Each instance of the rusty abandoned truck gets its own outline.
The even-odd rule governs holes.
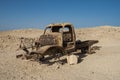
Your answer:
[[[35,41],[35,40],[31,39],[33,40],[28,44],[31,44],[31,46],[27,46],[25,42],[26,38],[21,38],[21,40],[20,49],[21,49],[26,52],[24,55],[22,54],[23,55],[18,55],[16,56],[17,58],[23,56],[25,57],[27,59],[35,57],[33,58],[35,59],[40,59],[38,60],[44,59],[46,55],[51,56],[53,56],[53,58],[59,57],[65,55],[70,55],[72,53],[78,51],[76,50],[81,50],[81,53],[91,53],[91,48],[92,50],[91,46],[96,43],[98,43],[98,40],[90,40],[84,41],[76,40],[76,36],[75,32],[74,27],[71,23],[59,23],[61,24],[55,23],[57,24],[51,24],[46,27],[44,31],[43,35],[41,35],[39,39]],[[29,52],[29,48],[32,48],[31,52],[30,50]]]

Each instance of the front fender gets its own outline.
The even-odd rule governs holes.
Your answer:
[[[48,52],[50,50],[58,50],[62,52],[63,54],[65,52],[64,48],[60,46],[54,45],[49,45],[41,47],[35,52],[42,55],[49,55]],[[53,54],[53,53],[52,52],[52,54]]]

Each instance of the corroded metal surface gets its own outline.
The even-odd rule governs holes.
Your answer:
[[[66,55],[64,54],[69,54],[69,53],[77,51],[79,49],[81,49],[81,52],[84,53],[89,52],[87,53],[91,52],[91,46],[96,43],[98,43],[98,40],[94,40],[80,41],[81,40],[76,41],[76,37],[74,28],[72,24],[68,23],[64,23],[58,24],[59,23],[55,24],[52,24],[48,25],[44,31],[43,35],[41,35],[39,39],[36,40],[31,38],[21,38],[21,41],[20,48],[26,52],[26,54],[24,54],[24,56],[29,57],[34,57],[34,60],[36,56],[36,59],[42,58],[46,55],[52,56],[51,55],[54,57],[58,56],[59,54]]]

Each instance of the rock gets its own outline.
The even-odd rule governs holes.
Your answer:
[[[56,70],[60,68],[60,65],[57,65],[55,69],[56,69]]]
[[[71,55],[67,57],[67,63],[71,65],[77,64],[78,62],[78,56],[74,55]]]

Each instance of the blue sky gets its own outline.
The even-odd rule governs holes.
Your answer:
[[[62,22],[69,22],[73,24],[76,28],[85,27],[90,27],[106,25],[116,26],[120,26],[120,0],[0,0],[0,30],[9,30],[14,29],[33,28],[39,28],[44,29],[45,26],[51,23]]]

